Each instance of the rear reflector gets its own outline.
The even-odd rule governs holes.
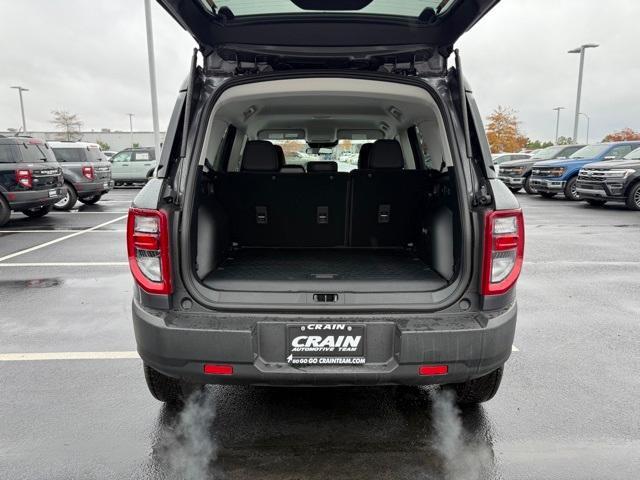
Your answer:
[[[205,364],[203,369],[205,374],[214,375],[233,375],[233,366],[229,365]]]
[[[419,376],[431,376],[446,375],[448,372],[448,365],[424,365],[419,367]]]

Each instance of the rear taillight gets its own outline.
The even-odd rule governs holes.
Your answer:
[[[482,281],[482,295],[497,295],[505,293],[514,286],[521,272],[524,252],[524,220],[521,210],[509,210],[507,211],[493,211],[488,213],[485,218],[485,236]]]
[[[150,293],[166,295],[172,293],[171,274],[168,235],[168,223],[166,213],[160,210],[152,210],[131,208],[129,211],[127,227],[127,244],[130,269],[136,281],[141,288]]]
[[[32,180],[32,175],[31,170],[25,169],[18,169],[15,173],[17,183],[22,186],[26,188],[31,188],[33,183]]]
[[[86,178],[90,180],[91,180],[95,179],[94,170],[92,166],[83,166],[82,169],[82,175]]]

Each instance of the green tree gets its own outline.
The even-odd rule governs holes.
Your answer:
[[[568,145],[573,144],[573,139],[570,137],[559,136],[557,141],[557,145]]]
[[[97,140],[96,142],[99,146],[102,151],[106,151],[110,150],[110,145],[107,143],[100,140]]]
[[[527,149],[532,150],[540,149],[552,146],[553,144],[552,142],[546,141],[541,141],[537,140],[531,141],[531,140],[527,143],[526,147]]]

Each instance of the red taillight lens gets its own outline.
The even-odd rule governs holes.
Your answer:
[[[32,188],[32,174],[30,170],[26,169],[18,169],[15,173],[17,183],[22,186],[26,188]]]
[[[233,375],[233,366],[229,365],[204,364],[203,370],[205,374],[214,375]]]
[[[130,208],[127,226],[127,244],[130,269],[136,281],[141,288],[150,293],[167,295],[172,292],[170,255],[169,257],[168,223],[165,211]]]
[[[446,375],[448,372],[448,365],[424,365],[419,367],[419,376],[431,376]]]
[[[90,180],[92,180],[95,178],[93,166],[85,166],[83,167],[82,168],[82,175],[86,178]]]
[[[505,293],[514,286],[521,272],[523,260],[525,235],[524,230],[524,220],[521,210],[510,210],[506,211],[494,211],[487,213],[485,220],[485,233],[482,284],[482,295],[497,295]]]

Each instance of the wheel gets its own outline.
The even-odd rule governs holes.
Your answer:
[[[503,368],[501,367],[482,377],[467,381],[463,383],[443,385],[442,388],[449,389],[453,391],[456,397],[456,400],[459,405],[474,405],[485,402],[494,397],[498,390],[501,382],[503,372]]]
[[[8,222],[10,218],[11,210],[8,203],[4,197],[0,194],[0,227],[4,225]]]
[[[98,202],[102,197],[102,195],[93,195],[93,196],[81,198],[77,199],[82,203],[88,205],[92,205]]]
[[[61,211],[66,211],[71,210],[76,203],[78,198],[75,190],[73,186],[67,182],[64,182],[64,188],[66,189],[66,193],[64,197],[58,202],[54,204],[53,209]]]
[[[198,390],[202,390],[204,386],[169,377],[144,364],[144,373],[146,382],[151,395],[158,400],[165,403],[170,406],[178,408],[182,406],[187,398],[194,392]]]
[[[586,201],[590,206],[597,207],[601,207],[605,205],[606,204],[606,200],[588,199],[586,199]]]
[[[635,184],[630,190],[626,200],[626,204],[629,209],[633,210],[640,211],[640,183]],[[1,220],[0,223],[1,226]]]
[[[31,218],[40,218],[46,215],[51,211],[52,207],[49,205],[50,206],[45,206],[33,208],[22,211],[25,215]]]
[[[558,194],[554,192],[537,192],[544,198],[545,198],[549,199],[554,197]]]
[[[579,200],[579,194],[577,191],[577,177],[574,177],[567,181],[564,190],[564,194],[566,199],[573,201]]]
[[[527,176],[524,181],[524,188],[527,194],[531,194],[529,195],[536,194],[537,192],[537,190],[531,185],[530,180],[531,176]]]
[[[515,194],[516,193],[520,191],[521,189],[521,187],[508,187],[511,192]]]

